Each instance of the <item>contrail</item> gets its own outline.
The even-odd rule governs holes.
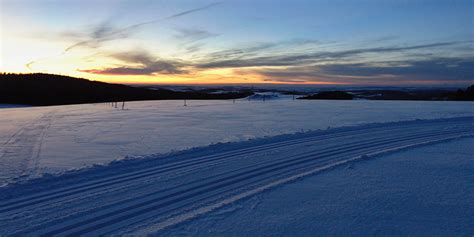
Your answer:
[[[67,52],[76,47],[91,44],[93,43],[98,44],[105,41],[114,39],[115,37],[121,33],[133,30],[134,29],[141,27],[145,25],[153,24],[158,22],[172,19],[186,15],[196,12],[208,9],[222,3],[218,2],[217,3],[213,3],[202,7],[189,10],[177,13],[167,17],[135,24],[119,29],[108,34],[102,35],[102,36],[87,40],[81,41],[72,45],[67,48],[66,48],[64,52]]]
[[[214,6],[221,4],[221,2],[216,2],[218,3],[213,3],[203,7],[190,10],[175,14],[165,18],[163,19],[170,19],[178,17],[189,14],[195,12],[208,9]]]

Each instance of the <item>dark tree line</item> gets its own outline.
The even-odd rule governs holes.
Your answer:
[[[474,101],[474,85],[472,85],[465,90],[459,90],[455,93],[450,94],[450,99],[454,100],[467,101]]]
[[[349,93],[344,91],[326,91],[317,93],[317,94],[301,97],[298,99],[331,100],[350,100],[355,99],[382,100],[442,100],[465,101],[474,101],[474,85],[464,90],[453,91],[438,89],[430,89],[410,91],[392,90],[354,90]]]
[[[299,98],[300,99],[311,99],[330,100],[351,100],[355,97],[351,94],[343,91],[327,91],[323,92],[320,92],[316,94],[303,97]]]
[[[127,101],[152,100],[186,99],[195,100],[228,99],[242,98],[250,95],[252,92],[237,92],[217,94],[213,94],[197,92],[177,92],[163,89],[155,90],[124,85],[92,81],[84,79],[58,75],[38,73],[30,74],[20,74],[4,73],[0,75],[0,103],[39,105],[58,105],[88,103]]]

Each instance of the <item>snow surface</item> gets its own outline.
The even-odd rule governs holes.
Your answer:
[[[314,101],[286,100],[250,101],[244,100],[232,101],[188,101],[188,106],[184,107],[182,101],[161,101],[127,102],[124,110],[114,108],[105,104],[93,104],[41,107],[0,109],[0,157],[0,186],[37,177],[47,172],[55,173],[97,164],[101,164],[128,157],[137,157],[160,153],[162,154],[212,144],[246,140],[255,138],[352,125],[381,122],[470,116],[474,115],[473,102],[425,102],[403,101]]]
[[[376,236],[472,236],[474,231],[474,155],[471,149],[474,145],[474,138],[466,138],[453,141],[407,150],[362,162],[354,163],[312,176],[258,195],[202,217],[175,227],[159,235],[161,236]]]
[[[448,150],[444,147],[429,152],[420,150],[410,159],[399,162],[379,163],[374,167],[363,168],[367,163],[390,160],[387,154],[462,138],[474,137],[474,117],[460,117],[447,119],[421,120],[363,125],[273,137],[193,149],[164,156],[153,156],[148,159],[131,159],[55,176],[48,176],[27,182],[0,188],[0,236],[85,236],[114,235],[144,236],[148,234],[190,234],[206,236],[217,225],[218,235],[238,235],[311,235],[315,233],[343,235],[365,235],[366,230],[371,235],[423,234],[450,233],[463,235],[471,233],[472,195],[472,138]],[[259,215],[239,216],[239,210],[245,210],[246,199],[251,201],[251,212]],[[217,220],[215,212],[224,221],[229,216],[230,222],[212,225]],[[279,197],[271,195],[284,191]],[[452,152],[454,159],[449,157]]]

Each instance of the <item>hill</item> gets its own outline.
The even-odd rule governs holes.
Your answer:
[[[246,97],[252,94],[251,92],[235,92],[214,94],[199,92],[179,92],[163,89],[155,90],[144,88],[140,88],[124,85],[107,83],[72,77],[58,75],[38,73],[32,74],[8,74],[4,73],[0,75],[0,103],[38,105],[42,106],[47,105],[57,105],[104,102],[123,101],[156,100],[187,99],[201,100],[220,99],[234,99]]]

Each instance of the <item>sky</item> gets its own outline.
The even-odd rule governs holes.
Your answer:
[[[470,0],[331,0],[226,0],[220,1],[192,0],[0,0],[0,71],[25,73],[42,72],[66,75],[115,83],[140,84],[202,84],[275,83],[292,84],[390,86],[458,86],[474,84],[474,1]]]

